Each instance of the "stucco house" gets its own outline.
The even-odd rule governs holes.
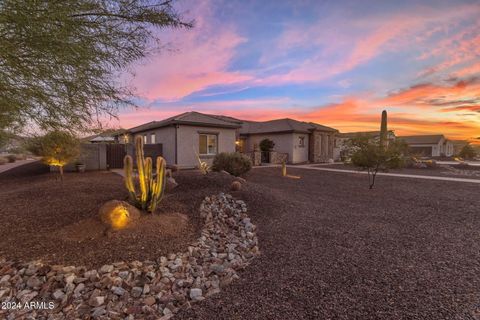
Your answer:
[[[210,163],[216,154],[222,152],[235,152],[236,132],[241,126],[241,122],[233,119],[229,119],[218,116],[204,114],[196,112],[188,112],[160,121],[154,121],[132,128],[127,131],[129,136],[127,142],[140,134],[145,144],[162,144],[163,152],[163,156],[168,164],[175,164],[182,168],[189,168],[198,166],[198,160],[197,155],[204,161]]]
[[[319,124],[288,119],[281,119],[262,122],[245,121],[226,116],[206,114],[191,111],[160,121],[154,121],[129,129],[122,137],[118,137],[120,142],[132,142],[134,137],[141,136],[145,144],[162,144],[162,153],[168,164],[175,164],[182,168],[192,168],[198,165],[197,155],[204,161],[210,163],[217,153],[238,151],[249,155],[253,160],[258,153],[258,146],[261,140],[267,138],[275,142],[274,153],[284,156],[285,160],[290,163],[323,162],[333,159],[333,149],[335,137],[337,130]],[[279,159],[266,159],[272,162],[279,161]]]
[[[338,131],[335,129],[311,122],[306,122],[298,121],[293,119],[285,118],[261,122],[247,121],[243,121],[242,126],[239,131],[240,147],[240,152],[251,152],[257,150],[260,141],[267,138],[273,141],[275,144],[274,150],[279,153],[287,154],[286,161],[293,164],[311,162],[325,162],[333,158],[333,151],[335,135]]]
[[[403,139],[407,144],[412,153],[430,157],[450,156],[454,156],[454,147],[453,142],[445,138],[445,136],[441,134],[436,135],[425,135],[403,136],[397,138],[399,139]]]

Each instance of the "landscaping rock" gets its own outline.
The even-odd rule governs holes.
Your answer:
[[[59,319],[91,318],[96,319],[170,319],[176,312],[208,297],[221,292],[221,288],[239,278],[237,271],[245,268],[253,258],[259,254],[256,229],[247,214],[246,203],[223,193],[204,199],[200,206],[200,215],[204,221],[204,226],[200,233],[200,238],[189,246],[188,250],[159,257],[156,261],[142,261],[120,262],[105,265],[97,270],[87,270],[83,267],[67,266],[45,266],[38,262],[24,263],[8,262],[0,259],[0,268],[2,275],[0,282],[0,301],[10,301],[12,297],[22,302],[27,302],[37,299],[47,300],[52,298],[60,308],[40,310],[7,310],[6,319],[24,318]]]
[[[231,189],[233,191],[237,191],[241,190],[242,186],[242,184],[238,181],[233,181],[231,184],[230,190]]]
[[[108,227],[113,230],[117,230],[122,229],[127,227],[140,217],[141,214],[139,210],[128,203],[124,201],[112,200],[105,203],[99,210],[99,215],[103,223]]]

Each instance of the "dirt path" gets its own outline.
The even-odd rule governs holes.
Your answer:
[[[480,311],[480,201],[478,185],[467,183],[413,179],[382,176],[375,190],[369,190],[365,176],[315,170],[289,169],[289,174],[302,177],[298,179],[281,178],[279,168],[252,170],[248,180],[251,187],[241,195],[249,203],[251,219],[259,226],[259,240],[262,256],[254,261],[241,275],[241,279],[226,288],[222,294],[209,299],[178,315],[178,319],[461,319],[479,319]]]

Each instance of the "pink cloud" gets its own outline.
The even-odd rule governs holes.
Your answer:
[[[224,24],[220,26],[213,16],[211,5],[209,1],[198,1],[194,15],[196,23],[194,28],[189,30],[175,30],[165,35],[176,50],[170,51],[165,51],[154,57],[143,66],[137,68],[135,72],[139,75],[135,80],[135,85],[141,89],[141,95],[149,99],[177,100],[194,92],[199,91],[214,85],[225,85],[237,83],[251,79],[249,75],[233,71],[228,71],[229,64],[235,53],[235,48],[247,40],[238,34],[233,26]]]

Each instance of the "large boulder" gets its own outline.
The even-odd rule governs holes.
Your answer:
[[[102,206],[99,210],[99,214],[101,221],[111,229],[116,230],[123,229],[127,227],[140,217],[141,214],[139,210],[125,201],[111,200],[102,205]]]

